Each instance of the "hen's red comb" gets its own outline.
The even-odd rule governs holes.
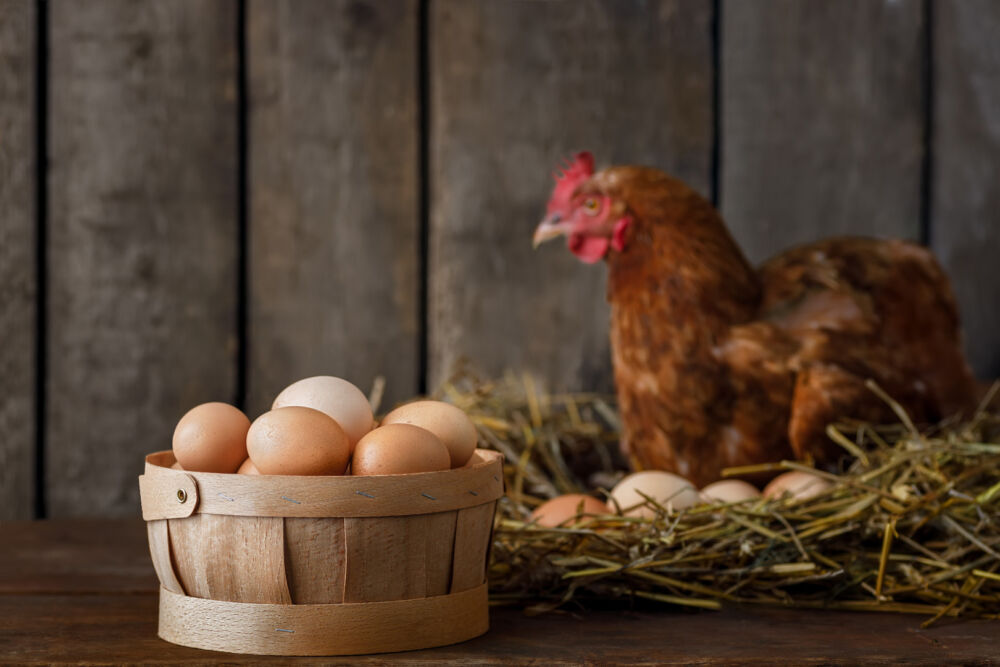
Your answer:
[[[566,204],[578,186],[594,174],[594,159],[591,153],[584,151],[575,154],[572,162],[564,161],[562,168],[553,174],[556,181],[556,186],[551,199]]]

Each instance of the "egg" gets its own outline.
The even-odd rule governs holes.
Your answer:
[[[668,472],[651,470],[633,473],[622,479],[612,490],[610,495],[626,515],[650,518],[656,516],[656,510],[646,505],[642,505],[645,501],[640,492],[650,497],[670,511],[688,508],[698,503],[699,498],[697,490],[691,482],[677,475]]]
[[[226,403],[212,402],[199,405],[188,411],[179,421],[174,431],[172,445],[175,458],[184,470],[205,472],[234,473],[247,457],[246,439],[250,421],[239,409]]]
[[[238,474],[255,475],[261,474],[250,458],[247,458],[240,467],[237,471]]]
[[[339,424],[348,437],[352,450],[358,440],[371,430],[374,422],[372,410],[367,398],[356,386],[340,378],[329,376],[316,376],[297,381],[280,392],[272,404],[272,409],[293,406],[309,407],[327,414]]]
[[[438,401],[424,400],[406,404],[395,409],[382,419],[382,425],[402,423],[415,425],[434,433],[448,449],[452,468],[462,467],[470,460],[478,441],[478,433],[473,423],[461,409],[451,404]]]
[[[703,488],[700,493],[703,502],[712,503],[734,503],[761,497],[761,492],[754,486],[744,481],[735,479],[716,481]]]
[[[566,494],[551,499],[542,504],[532,512],[530,520],[535,521],[539,526],[548,527],[557,527],[572,519],[578,514],[611,514],[612,512],[605,503],[593,497],[581,494]]]
[[[787,493],[791,497],[797,500],[806,500],[816,497],[833,486],[831,482],[819,476],[803,471],[791,471],[775,477],[764,489],[763,496],[770,499],[780,498]]]
[[[261,474],[278,475],[340,475],[344,473],[350,456],[349,438],[339,424],[325,413],[304,406],[289,406],[275,409],[260,416],[252,424],[247,435],[247,450],[253,463]]]
[[[450,469],[450,455],[448,450],[438,437],[426,429],[409,424],[389,424],[375,429],[363,437],[356,445],[351,465],[353,475],[380,475],[428,472]]]

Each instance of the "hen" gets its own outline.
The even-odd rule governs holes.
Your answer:
[[[535,229],[534,244],[565,235],[570,250],[584,262],[608,261],[607,297],[611,305],[611,343],[616,385],[623,426],[623,445],[640,466],[677,472],[700,486],[717,479],[722,468],[796,457],[831,463],[843,452],[825,436],[826,425],[837,418],[854,417],[874,422],[892,419],[891,409],[864,384],[873,378],[918,421],[935,420],[970,407],[978,389],[962,352],[957,308],[948,279],[929,251],[909,241],[837,238],[793,248],[753,270],[710,203],[681,182],[653,168],[620,165],[594,173],[593,157],[583,152],[557,178],[544,221]]]

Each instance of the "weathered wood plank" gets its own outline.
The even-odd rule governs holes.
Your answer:
[[[677,613],[609,609],[590,612],[526,614],[519,607],[491,607],[489,632],[482,637],[449,646],[390,654],[322,658],[323,665],[352,665],[424,667],[435,664],[553,667],[571,667],[583,664],[632,666],[637,664],[762,665],[790,666],[837,663],[884,667],[901,664],[930,667],[995,664],[998,647],[995,621],[982,619],[937,624],[928,630],[919,629],[920,618],[902,614],[841,612],[760,607],[733,608],[718,612]],[[0,616],[6,621],[0,632],[0,660],[5,665],[141,664],[146,665],[287,665],[293,662],[284,656],[237,656],[187,648],[157,638],[157,595],[21,595],[0,597]]]
[[[67,594],[127,594],[153,593],[160,587],[151,561],[146,525],[137,517],[126,519],[71,519],[36,521],[2,521],[0,527],[0,597],[9,596]]]
[[[35,445],[36,276],[35,194],[35,4],[27,0],[0,0],[0,342],[0,477],[0,519],[30,518],[34,515]]]
[[[252,414],[269,408],[275,395],[290,382],[311,375],[330,374],[346,378],[367,392],[377,374],[387,377],[386,405],[414,394],[418,386],[419,350],[419,279],[417,2],[413,1],[386,3],[372,0],[305,3],[253,0],[248,4],[250,248],[250,297],[248,405]]]
[[[957,2],[951,0],[934,3],[934,89],[931,195],[931,238],[933,247],[952,277],[962,313],[970,361],[980,378],[1000,377],[1000,277],[995,268],[1000,242],[1000,40],[1000,4],[983,0]]]
[[[722,4],[721,77],[721,155],[720,200],[725,219],[751,260],[758,262],[791,245],[837,234],[859,234],[919,239],[923,145],[923,8],[920,0],[811,2],[791,0],[739,0]]]
[[[593,150],[599,166],[622,162],[651,164],[671,171],[708,195],[710,186],[712,142],[712,2],[472,2],[445,0],[432,3],[429,11],[431,84],[429,291],[429,367],[432,386],[444,378],[463,355],[490,375],[509,368],[537,371],[552,388],[608,389],[611,383],[604,268],[583,266],[557,244],[532,252],[530,239],[552,187],[550,175],[560,158],[580,149]]]
[[[718,612],[681,613],[663,607],[659,612],[614,608],[583,613],[526,615],[520,607],[491,607],[489,633],[471,641],[424,651],[324,659],[324,664],[511,664],[515,665],[646,664],[654,661],[701,664],[825,664],[833,661],[873,665],[994,664],[1000,647],[995,620],[982,620],[938,623],[928,630],[919,630],[920,618],[911,615],[774,608],[763,606],[726,608]],[[146,544],[146,532],[140,520],[97,521],[61,520],[42,522],[2,522],[0,530],[0,594],[0,609],[0,662],[4,664],[233,664],[235,657],[176,646],[156,638],[158,596],[154,594],[157,585]],[[108,577],[121,578],[141,566],[142,588],[108,585]],[[251,656],[242,661],[254,664],[289,664],[287,656]],[[9,586],[19,581],[48,582],[42,590]],[[71,576],[53,579],[53,572]]]
[[[233,400],[235,389],[237,263],[236,174],[236,2],[210,0],[140,3],[106,0],[84,3],[61,1],[51,3],[50,117],[49,380],[47,395],[47,482],[52,515],[134,515],[139,512],[137,477],[144,453],[167,447],[176,421],[190,406],[206,400]]]

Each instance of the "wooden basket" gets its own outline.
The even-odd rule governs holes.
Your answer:
[[[231,652],[279,655],[346,655],[409,650],[456,643],[482,634],[488,630],[486,567],[496,502],[503,492],[501,454],[478,449],[467,466],[454,470],[406,475],[343,477],[254,476],[181,471],[169,468],[176,461],[169,450],[150,454],[139,478],[143,517],[147,522],[150,553],[160,582],[159,637],[180,645]]]

